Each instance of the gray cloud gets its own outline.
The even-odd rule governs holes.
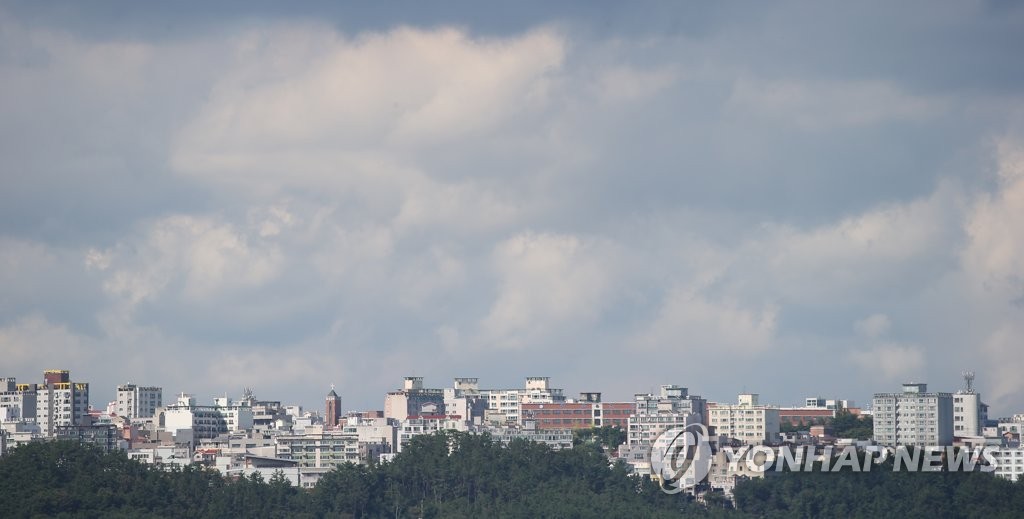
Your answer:
[[[58,358],[95,383],[97,404],[126,378],[208,396],[255,385],[259,395],[319,405],[322,389],[337,382],[351,407],[379,407],[382,393],[410,373],[444,385],[451,376],[480,376],[487,385],[516,386],[524,375],[550,375],[569,390],[602,390],[615,399],[671,381],[722,401],[745,389],[786,404],[813,393],[859,399],[913,377],[953,390],[960,369],[973,368],[996,413],[1018,411],[1024,403],[1013,352],[1024,336],[1019,300],[1024,269],[1021,192],[1022,106],[1014,50],[1021,47],[1021,12],[998,4],[828,8],[804,4],[690,9],[651,3],[650,10],[522,7],[502,18],[449,6],[435,11],[337,10],[332,3],[297,13],[264,4],[245,14],[224,6],[203,17],[107,4],[82,17],[82,6],[13,4],[0,13],[0,151],[5,159],[0,172],[0,348],[9,354],[8,375],[31,378]]]

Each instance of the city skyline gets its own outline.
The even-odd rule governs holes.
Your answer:
[[[518,379],[523,383],[507,385],[491,385],[485,379],[481,385],[479,377],[449,377],[447,383],[427,383],[422,376],[406,376],[374,401],[374,397],[356,393],[355,402],[368,402],[365,406],[344,404],[354,397],[332,383],[319,403],[281,400],[274,395],[256,394],[256,388],[249,386],[236,393],[228,391],[210,395],[181,390],[168,393],[160,385],[140,384],[131,381],[119,384],[114,388],[115,399],[105,401],[102,389],[92,391],[96,399],[88,401],[88,409],[102,413],[112,406],[119,410],[118,415],[126,416],[124,409],[131,409],[141,390],[156,395],[142,398],[154,399],[149,404],[150,416],[155,407],[166,407],[180,398],[189,398],[199,405],[208,405],[220,400],[239,401],[249,398],[278,402],[283,405],[294,406],[322,416],[326,423],[352,413],[381,412],[387,407],[388,395],[408,389],[410,383],[441,396],[443,391],[453,389],[458,393],[468,382],[471,387],[486,391],[510,391],[518,394],[516,401],[533,385],[532,380],[541,381],[544,388],[552,387],[560,398],[579,403],[594,401],[635,404],[638,398],[645,395],[657,395],[669,388],[675,388],[707,404],[728,406],[734,404],[737,397],[742,401],[744,397],[752,395],[755,402],[759,401],[765,406],[785,409],[810,408],[824,408],[826,402],[837,402],[840,407],[852,409],[856,414],[872,414],[875,410],[871,400],[890,394],[882,390],[891,390],[895,388],[874,388],[864,400],[833,394],[827,390],[806,392],[803,397],[792,401],[778,401],[762,398],[756,390],[743,389],[723,398],[701,394],[698,388],[681,385],[677,382],[662,381],[645,389],[638,389],[627,395],[606,394],[598,387],[578,391],[573,388],[564,388],[547,376],[523,376]],[[958,396],[975,395],[979,406],[985,395],[975,385],[976,373],[964,370],[961,374],[962,386],[954,388],[936,388],[939,392]],[[4,380],[16,379],[19,385],[33,385],[48,382],[51,373],[63,373],[66,378],[74,369],[43,369],[43,376],[33,379],[1,374]],[[992,419],[1023,415],[1019,409],[991,414]],[[909,381],[901,384],[905,391],[907,387],[928,386],[927,382]],[[74,382],[84,382],[87,388],[90,382],[74,376]],[[161,406],[155,401],[160,399],[160,394],[166,395]]]
[[[666,383],[680,383],[714,400],[750,391],[783,406],[813,395],[869,403],[874,392],[918,381],[943,392],[961,389],[961,370],[978,372],[977,388],[996,417],[1024,410],[1024,142],[1023,7],[1005,2],[702,5],[526,2],[511,9],[470,3],[365,5],[329,2],[284,6],[268,2],[158,4],[0,1],[0,375],[34,380],[41,370],[62,366],[92,385],[93,400],[128,382],[209,398],[252,386],[258,395],[317,407],[335,383],[346,409],[371,409],[407,375],[423,376],[431,387],[447,387],[453,376],[477,376],[490,387],[518,387],[525,375],[544,375],[571,392],[598,391],[617,401]]]

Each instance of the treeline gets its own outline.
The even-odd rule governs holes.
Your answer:
[[[989,473],[946,471],[894,471],[892,458],[864,472],[856,471],[831,472],[820,471],[821,463],[815,464],[815,471],[770,473],[767,477],[740,482],[735,489],[736,506],[745,516],[763,518],[815,517],[873,518],[882,517],[925,518],[931,519],[953,517],[1015,518],[1024,517],[1024,482],[1014,483]],[[925,460],[921,457],[916,464],[918,470],[925,466]],[[863,468],[865,458],[861,455],[857,464]]]
[[[165,471],[128,459],[123,453],[105,453],[90,447],[62,442],[33,443],[14,450],[0,460],[0,512],[5,517],[448,517],[679,517],[684,508],[700,513],[700,509],[679,496],[664,495],[647,479],[630,476],[622,465],[610,465],[597,443],[584,443],[570,450],[554,451],[542,445],[518,440],[505,447],[485,434],[445,433],[414,438],[392,462],[371,466],[345,465],[327,474],[312,491],[293,488],[280,474],[236,479],[223,478],[216,471],[195,467]]]
[[[544,517],[572,518],[603,517],[853,517],[1021,517],[1024,510],[1024,486],[982,473],[922,473],[894,472],[884,463],[868,472],[820,473],[784,472],[740,483],[735,490],[736,510],[719,494],[709,495],[707,509],[680,495],[665,495],[649,479],[630,476],[622,465],[610,465],[598,442],[585,442],[570,450],[553,451],[542,445],[519,440],[505,447],[488,436],[452,432],[414,438],[392,462],[371,466],[345,465],[328,473],[312,491],[293,488],[281,474],[234,479],[221,477],[216,471],[195,467],[165,471],[128,459],[124,453],[105,453],[90,447],[62,442],[33,443],[16,449],[0,460],[0,517],[126,517],[139,518],[180,517],[398,517],[493,518]]]

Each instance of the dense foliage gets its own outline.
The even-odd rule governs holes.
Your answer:
[[[827,472],[785,473],[744,482],[735,489],[737,506],[745,515],[758,518],[821,517],[873,518],[880,517],[930,518],[959,517],[1012,518],[1021,517],[1024,506],[1024,483],[1013,483],[986,473],[974,472],[894,472],[890,462],[866,472],[831,473]]]
[[[374,466],[345,465],[327,474],[311,492],[293,488],[279,475],[231,480],[220,477],[218,473],[198,468],[165,472],[128,459],[123,453],[106,454],[94,449],[61,442],[34,443],[16,449],[0,460],[0,507],[4,516],[25,517],[422,517],[679,517],[681,507],[695,507],[679,496],[665,496],[649,481],[629,476],[623,466],[611,466],[598,445],[590,443],[566,451],[553,451],[542,445],[518,440],[505,447],[485,435],[449,433],[414,438],[392,462]]]
[[[573,431],[573,441],[574,445],[579,445],[587,442],[591,442],[599,444],[607,450],[612,450],[616,449],[627,440],[627,435],[626,431],[619,427],[613,426],[602,426],[585,429],[580,429]]]
[[[623,466],[609,464],[596,442],[587,442],[571,450],[553,451],[541,445],[518,440],[505,448],[485,435],[446,433],[417,437],[391,462],[374,466],[345,465],[327,474],[316,488],[308,492],[291,487],[280,474],[236,479],[224,479],[216,472],[194,467],[166,472],[128,459],[123,453],[104,453],[95,449],[62,442],[35,443],[15,449],[0,461],[0,509],[4,517],[451,517],[791,517],[1019,517],[1024,507],[1024,486],[979,473],[922,473],[894,472],[884,465],[865,473],[780,473],[738,484],[736,491],[737,511],[719,494],[710,494],[706,510],[681,495],[663,495],[652,482],[628,476]]]
[[[873,420],[872,416],[868,415],[863,416],[855,415],[845,410],[840,410],[831,421],[834,436],[840,438],[852,438],[860,440],[867,440],[873,438]]]

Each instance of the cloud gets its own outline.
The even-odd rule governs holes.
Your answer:
[[[857,321],[854,325],[854,329],[862,336],[869,339],[876,339],[887,334],[891,326],[891,321],[889,317],[884,314],[873,314],[863,319]]]
[[[270,190],[291,186],[346,192],[372,187],[381,174],[397,189],[413,170],[402,165],[403,160],[439,141],[454,141],[490,130],[522,112],[544,108],[550,75],[559,68],[565,52],[561,37],[549,31],[536,31],[510,39],[472,38],[455,28],[430,31],[404,27],[349,39],[322,25],[261,29],[243,35],[236,45],[236,60],[214,88],[214,92],[194,121],[180,132],[173,160],[178,171],[212,182],[223,182],[239,187]]]
[[[993,403],[1007,405],[1010,401],[1020,405],[1020,396],[1024,390],[1024,381],[1012,374],[1024,369],[1024,362],[1017,353],[1024,334],[1024,307],[1021,303],[1024,292],[1024,236],[1020,231],[1020,222],[1024,222],[1024,141],[1014,136],[1005,138],[997,144],[999,183],[998,191],[978,197],[964,226],[971,239],[962,254],[964,277],[963,295],[969,308],[965,312],[964,319],[971,319],[979,331],[979,336],[971,337],[983,355],[973,355],[973,363],[983,363],[991,377]]]
[[[522,348],[537,344],[537,340],[552,328],[578,325],[593,321],[602,311],[611,282],[609,261],[614,261],[615,250],[609,245],[597,240],[568,235],[523,233],[508,239],[497,245],[493,254],[494,267],[500,281],[497,296],[488,314],[481,322],[482,343],[500,348]]]
[[[328,383],[339,383],[348,405],[371,408],[405,375],[477,375],[487,384],[518,384],[523,374],[548,374],[566,388],[606,390],[606,398],[624,398],[662,383],[681,383],[713,399],[728,400],[747,383],[779,402],[813,393],[859,399],[910,376],[947,390],[962,368],[974,367],[986,399],[1008,411],[1024,406],[1012,346],[1020,342],[1024,288],[1020,156],[1020,81],[1006,65],[1019,38],[1012,12],[997,16],[976,7],[942,6],[922,17],[894,7],[885,28],[859,7],[820,13],[816,24],[796,24],[792,5],[778,4],[733,16],[730,8],[610,19],[577,8],[481,25],[476,18],[403,13],[402,22],[363,24],[353,15],[217,18],[179,15],[169,32],[164,15],[113,25],[97,11],[62,22],[43,12],[0,16],[0,148],[6,163],[0,170],[0,334],[20,359],[12,375],[32,377],[61,344],[73,369],[110,389],[125,376],[208,397],[252,384],[266,397],[318,403]],[[804,377],[777,377],[795,367]],[[964,33],[948,44],[951,27]]]
[[[667,351],[700,351],[715,352],[719,355],[748,355],[768,352],[773,343],[777,327],[778,307],[770,304],[746,309],[740,301],[733,299],[721,301],[711,300],[692,290],[684,288],[676,288],[667,294],[656,319],[635,341],[642,349]]]
[[[103,287],[111,294],[125,299],[132,304],[156,298],[172,283],[179,283],[181,296],[189,300],[203,300],[223,291],[248,286],[259,286],[269,281],[278,274],[282,254],[272,243],[258,242],[236,230],[232,225],[219,223],[211,219],[182,215],[168,217],[152,223],[145,231],[145,237],[137,244],[123,244],[112,252],[102,253],[98,256],[112,255],[113,259],[105,262],[115,265]],[[88,257],[98,257],[93,250]]]
[[[890,385],[903,382],[915,381],[925,369],[925,351],[918,346],[895,343],[882,343],[865,349],[861,349],[849,352],[847,358],[875,380],[884,381]]]

